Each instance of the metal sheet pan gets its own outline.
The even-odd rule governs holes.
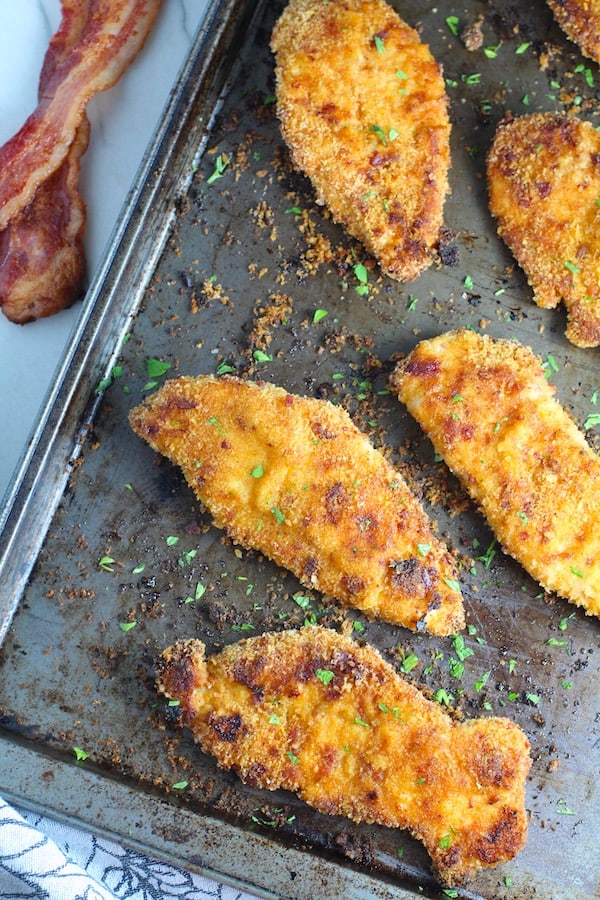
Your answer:
[[[461,325],[523,340],[546,359],[560,399],[583,423],[598,387],[597,351],[578,350],[564,340],[564,314],[534,307],[525,280],[498,238],[487,208],[483,161],[497,121],[506,113],[569,107],[595,121],[597,72],[561,34],[542,0],[527,4],[393,1],[403,18],[421,29],[448,78],[453,126],[452,195],[446,205],[446,224],[454,236],[446,265],[431,269],[410,285],[395,284],[369,268],[369,295],[357,294],[353,265],[366,255],[317,205],[307,181],[291,169],[274,114],[269,34],[282,4],[215,3],[154,144],[111,254],[91,291],[78,332],[3,520],[0,601],[6,634],[0,660],[0,793],[16,801],[101,831],[177,863],[224,877],[265,896],[441,897],[422,847],[403,833],[319,816],[287,793],[252,791],[213,763],[170,725],[152,687],[156,654],[175,637],[198,635],[214,650],[250,631],[300,625],[309,611],[332,626],[349,615],[253,553],[241,551],[216,532],[175,471],[139,442],[127,426],[127,410],[168,375],[230,370],[275,382],[293,391],[344,403],[375,443],[388,449],[458,553],[471,560],[462,572],[472,653],[459,680],[451,675],[452,642],[415,635],[352,615],[363,635],[399,667],[408,653],[420,661],[407,677],[433,691],[443,687],[468,715],[507,714],[531,737],[534,763],[526,797],[531,820],[528,846],[510,865],[482,874],[457,897],[585,897],[597,895],[600,719],[597,684],[600,645],[598,624],[557,598],[544,597],[520,567],[499,552],[488,529],[403,409],[385,392],[390,367],[421,338]],[[490,59],[482,50],[469,52],[447,23],[448,15],[467,25],[482,15],[484,46],[496,48]],[[148,362],[157,358],[170,367],[157,376]],[[90,754],[83,764],[75,761],[74,746]]]

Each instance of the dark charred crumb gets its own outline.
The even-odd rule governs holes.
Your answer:
[[[361,835],[357,835],[344,831],[342,831],[333,838],[333,846],[342,852],[345,857],[356,863],[367,866],[372,865],[374,858],[374,845],[372,839],[367,836]]]
[[[460,264],[460,253],[459,248],[456,243],[452,243],[456,240],[456,235],[448,229],[442,229],[440,233],[440,238],[438,248],[438,254],[442,265],[451,268],[457,268]]]

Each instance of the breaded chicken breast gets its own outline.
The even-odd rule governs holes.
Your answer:
[[[571,40],[576,43],[584,54],[597,62],[600,62],[600,6],[596,0],[546,0],[560,26]]]
[[[326,205],[336,219],[378,260],[383,272],[401,281],[412,280],[432,262],[438,242],[450,165],[448,101],[440,68],[421,38],[382,0],[291,0],[274,28],[271,45],[276,57],[277,110],[283,135],[295,166],[308,176],[316,191],[318,202]]]
[[[294,631],[267,634],[242,641],[207,659],[200,640],[179,641],[164,651],[158,668],[158,689],[170,699],[179,701],[182,724],[188,727],[204,751],[215,756],[221,767],[235,770],[244,782],[254,787],[291,790],[322,813],[347,816],[352,820],[408,829],[426,848],[442,883],[457,884],[483,867],[494,866],[513,857],[526,843],[527,823],[524,805],[525,783],[530,766],[529,741],[517,725],[504,718],[483,718],[457,723],[438,703],[428,700],[373,649],[331,630],[316,626]]]
[[[498,231],[523,269],[534,292],[534,300],[540,307],[554,308],[563,300],[568,310],[567,338],[579,347],[594,347],[600,344],[600,136],[592,125],[573,116],[551,113],[538,113],[507,120],[500,124],[490,150],[487,165],[490,209],[498,222]]]
[[[430,520],[397,471],[355,426],[346,412],[328,402],[296,396],[272,385],[252,383],[232,377],[185,377],[172,380],[130,414],[131,425],[152,447],[180,466],[191,488],[213,516],[215,523],[245,548],[255,548],[294,573],[308,588],[315,588],[348,605],[395,624],[445,635],[456,632],[464,626],[463,606],[454,561],[444,543],[434,533]]]
[[[586,613],[600,616],[600,458],[592,450],[572,418],[554,397],[554,388],[548,383],[540,361],[530,349],[514,341],[498,340],[463,329],[421,342],[394,372],[391,386],[431,439],[435,447],[481,509],[505,551],[517,559],[543,587],[584,608]]]

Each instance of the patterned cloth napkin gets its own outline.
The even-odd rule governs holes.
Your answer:
[[[178,869],[107,840],[24,810],[16,810],[0,798],[0,897],[4,900],[26,900],[32,898],[47,900],[169,900],[176,897],[185,900],[253,900],[252,896],[236,889]]]

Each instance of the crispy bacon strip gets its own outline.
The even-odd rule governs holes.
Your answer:
[[[53,174],[66,157],[82,118],[86,106],[93,95],[112,86],[139,52],[158,14],[161,0],[89,0],[77,14],[74,4],[67,4],[68,16],[85,13],[85,22],[81,22],[80,37],[64,56],[53,65],[37,107],[18,132],[0,148],[0,170],[4,174],[0,183],[0,228],[5,228],[9,221],[30,202],[40,184]]]
[[[156,19],[162,0],[134,0],[104,3],[98,0],[63,0],[61,25],[49,44],[40,78],[38,106],[19,132],[0,149],[0,164],[3,175],[0,192],[0,305],[9,319],[21,323],[52,314],[70,305],[81,293],[86,273],[85,256],[82,241],[86,212],[78,185],[81,158],[88,144],[89,126],[85,112],[87,103],[95,93],[113,85],[140,50]]]
[[[86,275],[86,262],[82,239],[86,218],[86,208],[78,187],[81,158],[88,144],[89,130],[88,118],[84,117],[66,159],[56,172],[40,186],[31,203],[13,219],[0,235],[0,302],[3,312],[11,321],[20,324],[51,315],[68,307],[81,296]]]

